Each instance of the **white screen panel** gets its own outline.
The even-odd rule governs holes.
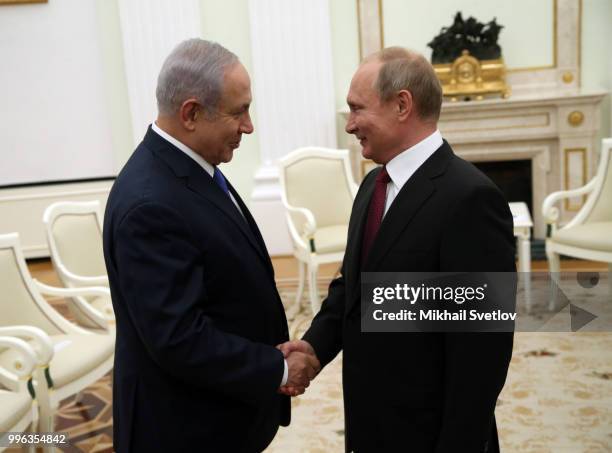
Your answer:
[[[0,159],[0,186],[24,183],[92,178],[113,175],[115,171],[108,109],[105,99],[102,61],[99,43],[99,32],[96,19],[95,0],[51,0],[45,4],[9,5],[0,7]]]

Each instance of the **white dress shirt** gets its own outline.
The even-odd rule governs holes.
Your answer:
[[[152,130],[184,153],[191,158],[203,168],[210,176],[212,178],[214,174],[214,166],[209,163],[201,156],[184,144],[157,126],[154,121],[151,125]],[[282,380],[280,385],[282,386],[286,384],[288,379],[288,368],[287,361],[284,359],[284,371]],[[240,213],[244,216],[238,204],[234,198],[231,192],[229,192],[231,199]]]
[[[415,145],[399,154],[386,164],[386,168],[391,180],[387,186],[385,208],[383,217],[404,185],[425,161],[444,143],[440,132],[437,129],[435,132]]]
[[[201,156],[190,148],[157,126],[154,121],[151,125],[153,131],[169,142],[183,152],[201,166],[210,176],[212,178],[214,174],[215,167],[209,163]],[[239,206],[232,193],[229,191],[229,195],[232,201],[240,213],[244,216]]]

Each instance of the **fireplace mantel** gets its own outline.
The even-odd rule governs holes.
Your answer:
[[[516,95],[508,99],[494,99],[464,102],[444,102],[439,125],[439,129],[458,155],[472,162],[519,160],[532,159],[532,175],[534,234],[535,238],[544,238],[546,229],[540,210],[545,196],[553,191],[575,188],[583,185],[592,178],[598,162],[599,144],[600,103],[606,93],[602,91],[563,90]],[[360,145],[352,138],[349,143],[352,154],[355,174],[362,177],[365,166],[360,154]],[[563,207],[563,221],[569,220],[582,204],[581,198],[568,201]],[[340,112],[345,122],[349,111],[344,110]]]

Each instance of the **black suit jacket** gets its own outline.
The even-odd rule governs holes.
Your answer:
[[[290,398],[277,394],[284,370],[284,357],[274,346],[288,339],[287,323],[281,301],[275,285],[273,268],[261,235],[251,215],[235,190],[229,186],[243,213],[243,217],[229,198],[197,163],[150,129],[117,178],[109,196],[104,223],[104,250],[117,326],[113,395],[114,445],[118,453],[131,452],[260,451],[271,441],[280,424],[288,425],[290,417]]]
[[[417,170],[400,191],[384,218],[367,260],[362,267],[360,262],[363,231],[378,169],[372,171],[362,182],[354,203],[349,226],[347,247],[340,277],[331,283],[328,296],[304,337],[314,348],[322,364],[328,363],[343,349],[343,378],[347,450],[362,453],[401,452],[472,453],[498,451],[494,412],[497,397],[504,384],[512,350],[512,333],[360,333],[360,272],[515,271],[513,223],[507,202],[495,185],[472,165],[455,156],[446,141],[442,146]]]

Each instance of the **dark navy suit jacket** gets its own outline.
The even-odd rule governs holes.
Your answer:
[[[275,285],[273,268],[261,235],[249,211],[230,184],[229,188],[245,216],[197,163],[150,129],[118,176],[109,196],[104,221],[104,252],[117,324],[113,395],[114,445],[117,452],[243,452],[260,451],[271,441],[280,424],[287,425],[290,419],[290,399],[277,393],[284,371],[283,355],[274,346],[288,339],[287,323],[281,301]]]

